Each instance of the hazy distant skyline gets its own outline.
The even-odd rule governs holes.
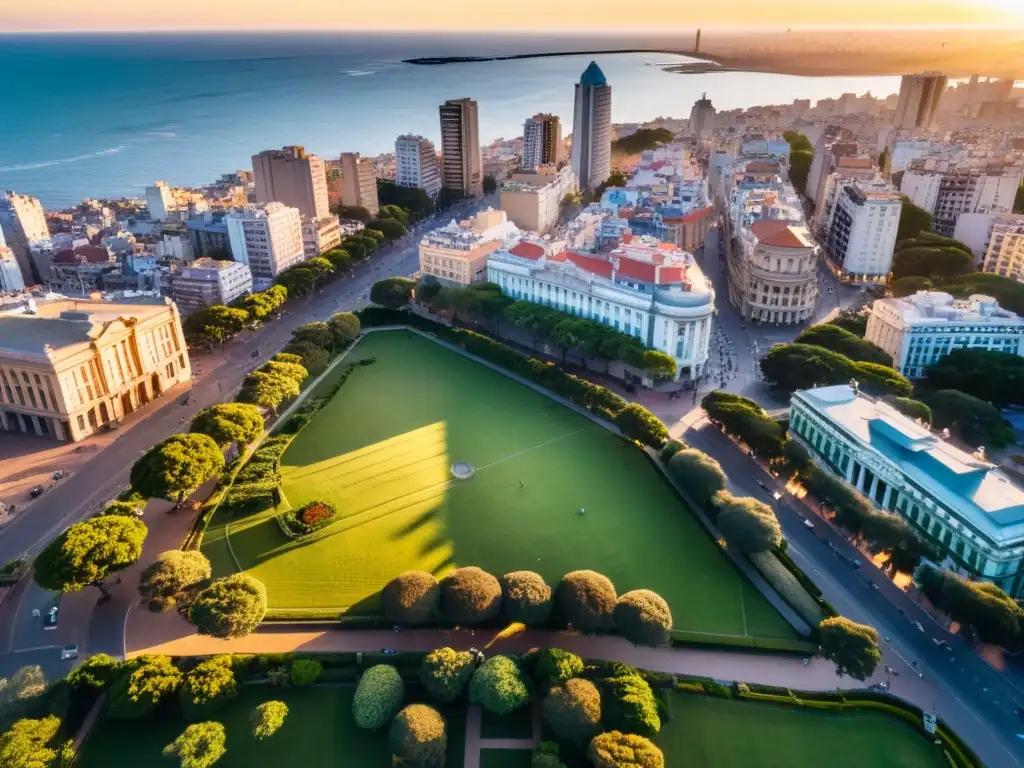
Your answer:
[[[180,0],[170,3],[154,0],[101,0],[85,3],[80,0],[9,0],[0,3],[0,31],[219,31],[354,30],[425,31],[490,29],[496,31],[513,31],[531,27],[521,19],[542,19],[546,31],[629,31],[707,28],[991,25],[1001,27],[1024,26],[1024,0],[792,0],[765,3],[758,0],[718,0],[709,4],[680,3],[676,0],[654,0],[643,5],[641,13],[619,0],[516,0],[513,13],[485,14],[464,0],[392,0],[381,4],[316,0],[291,0],[286,4],[269,0]],[[504,23],[511,14],[514,23]]]

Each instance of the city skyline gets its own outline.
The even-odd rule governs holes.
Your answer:
[[[172,16],[154,3],[130,3],[125,0],[109,0],[98,7],[84,7],[75,0],[44,0],[0,10],[0,28],[14,32],[80,31],[299,31],[375,30],[390,31],[517,31],[515,27],[482,26],[454,0],[441,0],[427,9],[411,0],[397,0],[385,7],[339,7],[324,0],[296,0],[288,17],[294,21],[281,20],[278,6],[264,0],[227,0],[213,7],[195,0],[183,0]],[[691,8],[665,3],[651,12],[665,23],[657,29],[662,33],[667,26],[688,29],[698,27],[741,30],[754,28],[746,14],[757,11],[757,29],[825,27],[911,27],[981,25],[1005,27],[1024,23],[1024,6],[1017,0],[902,0],[897,4],[871,0],[835,0],[827,6],[808,0],[785,0],[767,7],[744,0],[723,0],[712,7]],[[650,29],[652,14],[643,15],[633,24],[621,18],[619,5],[605,0],[584,6],[582,0],[574,0],[552,7],[540,0],[523,0],[518,9],[528,14],[531,10],[544,15],[552,32]],[[939,24],[921,24],[926,19]]]

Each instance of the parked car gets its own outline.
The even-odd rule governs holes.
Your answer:
[[[814,529],[814,525],[809,519],[805,518],[803,518],[803,524],[809,529]]]
[[[45,490],[43,486],[38,485],[33,487],[29,491],[29,496],[34,499],[40,496]]]
[[[72,660],[78,658],[78,646],[73,644],[72,645],[68,645],[61,648],[60,659],[62,660]]]
[[[57,606],[52,606],[43,618],[43,630],[55,630],[57,627],[58,616],[59,610]]]

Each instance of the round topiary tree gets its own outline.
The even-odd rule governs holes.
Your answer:
[[[440,608],[442,616],[447,620],[458,625],[480,624],[496,617],[500,611],[502,594],[501,586],[495,577],[479,568],[471,566],[457,569],[445,576],[440,583]]]
[[[672,438],[666,442],[660,453],[661,460],[666,463],[677,453],[688,448],[687,444],[678,438]]]
[[[382,589],[380,601],[383,613],[388,622],[403,625],[421,625],[438,618],[441,591],[437,579],[429,573],[422,571],[407,571],[395,577]]]
[[[594,768],[664,768],[665,764],[664,756],[660,749],[645,737],[633,734],[625,734],[618,730],[600,734],[592,739],[588,748],[588,756]]]
[[[560,620],[573,628],[585,633],[606,632],[614,630],[614,611],[616,603],[616,591],[611,581],[603,575],[590,570],[582,570],[567,573],[558,584],[555,595],[555,611]]]
[[[750,497],[735,497],[727,491],[721,491],[714,497],[713,502],[718,509],[716,524],[727,542],[744,554],[755,554],[767,551],[779,545],[782,539],[781,528],[773,510],[769,505]]]
[[[432,651],[425,657],[420,670],[420,682],[429,695],[436,700],[443,703],[455,701],[460,695],[472,676],[475,666],[473,655],[468,652],[455,650],[446,647]]]
[[[584,662],[579,656],[559,648],[546,648],[538,651],[533,671],[535,679],[545,689],[562,683],[581,674],[584,668]]]
[[[171,604],[185,593],[211,577],[212,571],[211,566],[206,556],[198,550],[170,550],[160,554],[141,574],[139,582],[139,591],[142,598],[147,601],[156,600],[166,605]]]
[[[266,613],[267,603],[266,590],[262,582],[245,573],[238,573],[215,581],[200,592],[189,609],[189,619],[199,633],[224,639],[243,637],[258,627]]]
[[[361,677],[353,699],[353,716],[357,727],[368,729],[377,729],[391,721],[401,708],[405,691],[405,685],[395,667],[381,664],[368,668]]]
[[[656,697],[649,683],[634,670],[601,680],[602,698],[602,715],[605,726],[615,730],[651,737],[660,732],[661,724]]]
[[[389,733],[389,743],[396,765],[412,768],[443,768],[446,761],[447,737],[445,720],[437,710],[425,704],[411,704],[402,709],[393,720]]]
[[[264,424],[262,415],[257,407],[249,403],[219,403],[197,413],[192,422],[189,432],[206,434],[220,445],[228,445],[235,442],[242,447],[255,440],[263,432]]]
[[[597,687],[589,680],[573,678],[560,685],[551,688],[543,700],[542,709],[543,718],[559,738],[579,744],[585,743],[601,731],[601,698]]]
[[[715,459],[696,449],[684,449],[675,453],[668,463],[668,472],[687,492],[699,504],[706,508],[710,504],[714,495],[726,487],[726,476],[720,465]]]
[[[619,597],[614,610],[615,631],[636,645],[647,645],[651,646],[668,645],[669,635],[673,625],[671,612],[667,603],[660,595],[650,590],[641,589],[628,592]]]
[[[224,458],[219,447],[213,438],[201,433],[188,434],[175,434],[154,446],[135,462],[130,473],[132,487],[147,497],[182,500],[194,491],[208,479],[223,470]]]
[[[496,714],[505,715],[524,705],[529,699],[529,687],[520,667],[514,659],[506,655],[498,655],[489,659],[474,672],[469,685],[469,699],[472,704],[477,704]]]
[[[203,661],[185,675],[179,692],[182,711],[186,719],[199,720],[221,707],[237,695],[238,689],[230,656],[222,655],[212,657]]]
[[[502,602],[501,609],[503,618],[509,622],[519,622],[529,625],[538,625],[546,623],[550,617],[552,609],[552,590],[538,573],[528,571],[516,571],[504,575],[499,579],[502,591]]]

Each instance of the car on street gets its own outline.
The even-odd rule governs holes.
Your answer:
[[[802,522],[807,528],[812,530],[814,529],[814,525],[809,519],[805,518],[803,518]]]
[[[754,479],[758,486],[765,490],[769,490],[766,484],[760,479],[755,477]]]
[[[40,496],[45,490],[43,486],[38,485],[33,487],[29,491],[29,496],[34,499]]]
[[[923,626],[922,625],[919,621],[913,621],[912,623],[918,630],[919,631],[923,633],[925,631]]]
[[[60,653],[60,658],[62,661],[67,660],[72,660],[78,658],[78,646],[74,644],[71,645],[63,646]]]
[[[58,616],[59,610],[57,606],[52,606],[43,618],[42,624],[44,630],[55,630],[57,627]]]

